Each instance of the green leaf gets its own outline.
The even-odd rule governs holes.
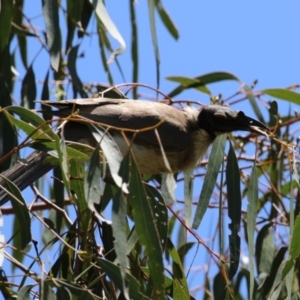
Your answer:
[[[185,221],[188,226],[190,226],[192,213],[192,208],[193,202],[192,204],[193,196],[193,191],[194,183],[193,170],[191,170],[184,173],[184,190],[185,210]]]
[[[115,58],[116,56],[121,54],[125,51],[126,45],[124,40],[122,36],[119,32],[116,26],[111,19],[104,5],[103,0],[88,0],[90,1],[94,7],[95,12],[97,16],[101,21],[105,27],[112,37],[118,41],[120,45],[120,47],[114,50],[111,55],[108,62],[112,62]]]
[[[198,228],[201,222],[206,210],[214,188],[220,167],[223,160],[225,144],[227,136],[226,135],[222,135],[218,137],[214,141],[208,163],[207,169],[198,203],[193,223],[193,228],[196,229]]]
[[[120,270],[120,268],[111,262],[108,261],[100,258],[97,258],[97,262],[101,268],[117,287],[118,289],[122,290],[122,278]],[[140,285],[138,281],[131,275],[127,273],[126,274],[126,280],[128,283],[129,292],[131,300],[132,299],[138,299],[145,300],[150,299],[141,293],[140,289]]]
[[[44,80],[41,96],[41,100],[47,100],[50,98],[49,95],[49,69]],[[46,113],[51,111],[51,107],[47,105],[44,105],[42,101],[41,106],[43,118],[47,121],[52,119],[52,115],[50,114],[48,114]]]
[[[11,106],[6,108],[10,113],[14,113],[18,115],[22,120],[36,127],[38,127],[44,132],[48,135],[54,140],[58,139],[58,137],[53,131],[51,127],[39,116],[35,113],[25,108],[18,106]]]
[[[61,287],[63,287],[69,291],[75,298],[79,299],[90,300],[94,300],[95,298],[94,296],[89,289],[86,288],[79,285],[75,284],[68,280],[62,280],[58,278],[56,278],[56,284]]]
[[[241,203],[240,180],[240,173],[237,161],[234,150],[230,142],[230,145],[227,162],[226,173],[227,188],[228,208],[228,214],[231,221],[229,225],[229,229],[231,230],[231,234],[229,236],[230,260],[229,277],[230,281],[232,279],[238,269],[240,257],[240,242],[241,244],[239,233],[240,229],[241,215]]]
[[[67,0],[67,24],[68,30],[67,34],[65,51],[67,54],[67,51],[71,48],[72,44],[72,42],[77,25],[80,21],[84,0],[79,0],[75,1],[71,0]]]
[[[159,0],[157,1],[156,2],[156,8],[163,23],[168,30],[171,35],[177,40],[179,38],[179,34],[178,30],[172,20],[168,13],[164,8],[161,1]]]
[[[289,252],[291,259],[294,259],[300,255],[300,216],[299,214],[296,218],[293,233],[290,244]]]
[[[151,185],[144,183],[149,201],[149,203],[154,214],[154,220],[159,233],[160,239],[163,249],[165,248],[165,245],[167,241],[168,231],[168,211],[164,200],[162,196],[158,191],[158,190]]]
[[[269,111],[272,115],[277,116],[278,114],[278,105],[276,101],[272,101],[268,104],[270,105]]]
[[[178,278],[174,278],[173,281],[173,299],[178,299],[182,300],[186,299],[187,300],[191,299],[191,298],[190,294],[189,294],[187,289],[184,289],[180,283],[177,279]]]
[[[248,194],[247,217],[247,231],[249,250],[249,254],[250,284],[249,288],[250,292],[250,299],[253,299],[254,283],[254,260],[253,262],[255,252],[254,243],[254,236],[256,220],[257,215],[258,195],[258,181],[255,161],[251,172],[248,190]]]
[[[271,223],[267,223],[269,224],[264,225],[258,234],[256,241],[256,248],[255,250],[256,262],[259,273],[261,273],[270,274],[271,266],[273,261],[275,250],[274,239],[273,239]]]
[[[263,116],[258,105],[257,104],[255,97],[254,97],[251,89],[246,85],[243,86],[243,87],[246,93],[246,95],[257,117],[260,122],[265,123]]]
[[[173,278],[177,280],[183,290],[185,294],[189,295],[188,283],[187,283],[185,275],[183,266],[179,255],[170,239],[168,239],[167,248],[168,246],[168,251],[173,261]]]
[[[126,299],[129,299],[128,291],[128,287],[126,283],[126,270],[128,263],[126,251],[123,250],[127,248],[127,235],[126,231],[127,227],[126,217],[127,209],[126,200],[122,193],[121,189],[119,189],[113,200],[112,221],[113,230],[115,241],[115,251],[117,255],[119,265],[119,269],[121,277],[122,285],[121,291],[122,291]],[[129,163],[128,166],[129,169]]]
[[[24,121],[20,119],[15,118],[15,117],[4,110],[3,112],[10,123],[20,129],[26,133],[26,135],[32,139],[36,139],[40,141],[42,140],[46,140],[46,141],[50,139],[50,137],[46,134],[40,130],[36,130],[36,127],[31,125],[31,124]]]
[[[150,271],[150,278],[154,285],[154,293],[157,299],[165,299],[164,294],[164,290],[165,286],[163,272],[164,274],[164,269],[162,257],[162,247],[155,220],[153,210],[148,198],[138,170],[134,163],[132,161],[131,171],[131,175],[129,189],[131,191],[128,196],[128,201],[133,209],[133,219],[134,217],[136,231],[139,238],[140,243],[145,246],[148,259],[148,263]]]
[[[91,210],[97,214],[97,210],[95,210],[94,203],[99,205],[101,195],[102,193],[102,189],[100,185],[100,180],[102,176],[100,166],[100,161],[99,152],[100,148],[98,144],[93,152],[93,153],[90,160],[88,169],[87,174],[84,181],[85,191],[85,196],[87,203],[88,201],[88,206]]]
[[[111,174],[112,178],[118,187],[122,188],[123,192],[128,193],[128,190],[126,184],[123,179],[119,174],[120,166],[123,158],[117,145],[115,141],[108,132],[98,126],[92,125],[94,124],[89,124],[89,127],[98,144],[99,143],[102,150],[106,159],[107,159]]]
[[[5,47],[8,43],[11,28],[12,12],[13,2],[10,0],[1,0],[0,19],[0,53],[2,52]],[[0,63],[0,67],[1,65],[3,63]]]
[[[260,92],[263,94],[267,94],[271,96],[279,99],[286,100],[293,103],[300,104],[300,94],[296,92],[287,89],[273,88],[271,89],[265,89]]]
[[[72,78],[73,89],[74,93],[74,98],[76,98],[76,91],[77,93],[78,91],[82,98],[86,98],[88,97],[85,91],[82,83],[78,75],[76,68],[77,55],[78,51],[79,45],[76,46],[71,48],[71,49],[68,56],[68,61],[67,63],[71,78]]]
[[[31,65],[27,70],[27,72],[22,82],[21,95],[21,105],[26,108],[31,109],[35,108],[34,107],[34,100],[36,100],[36,84],[35,75],[33,69],[33,65]]]
[[[131,56],[133,65],[132,72],[132,82],[138,82],[138,69],[139,65],[138,46],[138,31],[136,15],[135,10],[135,5],[134,1],[129,1],[130,8],[131,38]],[[137,99],[138,98],[137,87],[133,89],[133,99]]]
[[[27,208],[26,203],[20,191],[16,185],[8,179],[3,176],[0,173],[0,176],[4,181],[7,189],[13,196],[10,197],[14,213],[15,216],[18,221],[19,226],[18,231],[19,229],[20,241],[21,242],[20,246],[22,250],[30,243],[32,238],[31,235],[31,221],[28,209]]]
[[[168,96],[172,98],[172,97],[176,96],[180,93],[186,89],[203,87],[208,84],[226,80],[232,80],[240,82],[240,81],[235,75],[225,72],[212,72],[214,73],[210,73],[193,78],[186,78],[187,80],[189,79],[195,81],[189,84],[181,84],[168,94]],[[176,81],[175,79],[183,78],[184,77],[167,77],[168,80],[172,80]]]
[[[294,266],[294,259],[291,259],[290,257],[290,259],[286,261],[284,266],[282,270],[282,278],[284,279],[292,269]]]
[[[157,34],[155,18],[155,0],[148,0],[148,9],[150,24],[151,38],[154,51],[156,67],[156,84],[157,88],[159,87],[160,77],[160,67],[159,69],[160,63],[160,58],[158,44]]]
[[[47,43],[50,54],[50,60],[52,68],[58,73],[60,63],[61,55],[61,30],[59,24],[59,14],[58,9],[59,9],[57,1],[47,0],[42,0],[42,5],[43,13],[45,21],[47,38]]]
[[[27,299],[29,298],[29,294],[31,290],[34,286],[35,285],[26,285],[28,286],[24,286],[18,291],[18,295],[17,300],[22,300]]]
[[[180,86],[179,86],[169,94],[170,98],[171,96],[173,97],[180,93],[186,89],[193,88],[199,91],[208,95],[211,95],[211,91],[207,88],[208,87],[201,82],[201,81],[196,78],[191,78],[183,76],[171,76],[166,78],[170,81],[181,83],[180,84]]]
[[[214,277],[213,282],[213,291],[214,299],[217,300],[224,300],[225,298],[227,288],[227,284],[225,279],[224,276],[224,272],[221,272],[221,271]]]

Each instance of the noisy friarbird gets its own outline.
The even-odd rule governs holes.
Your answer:
[[[196,167],[199,161],[217,136],[226,133],[238,130],[261,133],[257,128],[268,129],[264,124],[247,116],[241,111],[234,111],[225,106],[215,105],[207,105],[198,110],[189,106],[181,110],[169,105],[158,102],[113,99],[105,98],[90,98],[65,101],[40,101],[44,104],[55,108],[49,113],[55,116],[63,118],[75,113],[80,116],[112,127],[109,132],[116,142],[122,154],[125,155],[128,151],[128,141],[131,142],[131,147],[140,172],[146,174],[161,174],[167,172],[187,171]],[[44,159],[48,156],[45,152],[36,151],[26,159],[27,163],[19,162],[10,169],[2,174],[13,182],[22,190],[53,168],[51,164],[43,164]],[[83,123],[71,121],[67,123],[64,129],[65,140],[86,143],[95,146],[96,142],[89,128]],[[128,139],[126,143],[118,128],[138,130],[152,127],[158,124],[156,131],[152,130],[137,132],[124,131]],[[0,206],[4,204],[9,198],[1,187],[6,185],[0,177]],[[161,145],[168,160],[171,170],[168,169],[162,155]]]

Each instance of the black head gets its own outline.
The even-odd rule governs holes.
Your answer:
[[[262,123],[245,115],[243,111],[233,111],[229,108],[225,106],[215,105],[209,105],[204,107],[203,107],[198,116],[199,127],[206,130],[210,135],[215,136],[225,133],[241,130],[243,131],[258,132],[257,127],[264,129],[268,131],[268,128]]]

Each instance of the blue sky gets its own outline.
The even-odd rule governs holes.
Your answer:
[[[300,8],[300,1],[235,1],[231,0],[223,1],[179,1],[165,0],[164,5],[171,16],[179,31],[179,40],[174,40],[162,25],[159,19],[157,29],[160,55],[161,59],[161,74],[160,89],[167,94],[177,85],[166,80],[167,76],[179,75],[192,77],[215,71],[226,71],[232,73],[249,85],[258,78],[257,89],[273,87],[286,87],[300,82],[300,20],[299,16]],[[136,5],[139,28],[140,73],[139,82],[153,86],[156,86],[156,71],[147,10],[148,6],[146,1],[140,0]],[[129,20],[128,16],[129,8],[128,1],[111,0],[106,2],[108,11],[123,37],[127,45],[127,50],[123,55],[118,57],[127,81],[131,81],[132,68],[131,64]],[[98,82],[107,83],[107,79],[100,61],[98,41],[95,35],[80,46],[79,53],[83,52],[86,57],[77,63],[82,82]],[[221,93],[226,97],[235,93],[239,86],[236,82],[224,82],[209,86],[215,95]],[[43,80],[47,71],[48,57],[45,52],[38,56],[34,64],[34,70],[37,78]],[[192,99],[205,103],[209,103],[209,99],[206,95],[190,90],[179,95],[178,99]],[[213,219],[208,215],[204,220],[201,229],[201,237],[211,237],[213,233],[211,227],[206,225],[210,222],[217,223],[217,215]],[[27,16],[31,17],[41,14],[41,3],[37,1],[37,6],[32,6],[32,1],[25,1]],[[115,64],[111,64],[111,68],[117,83],[123,82]],[[203,265],[203,261],[207,258],[207,254],[200,252],[199,257],[193,266]],[[29,64],[39,49],[33,44],[29,52]],[[23,79],[25,71],[17,55],[17,70]],[[194,275],[190,278],[193,288],[202,281],[198,277],[195,281]],[[42,15],[32,22],[44,28]],[[279,108],[286,110],[289,106],[284,102],[279,102]],[[195,197],[197,200],[200,190],[200,186],[195,185]],[[240,104],[232,108],[242,109],[244,104]],[[179,187],[178,198],[183,198],[182,192]],[[41,83],[38,87],[38,98],[41,93]],[[253,111],[247,110],[249,116],[254,116]],[[92,23],[88,29],[92,30],[96,23]],[[4,227],[9,228],[9,218]],[[20,95],[15,93],[14,97],[18,100]],[[112,41],[112,45],[119,46],[116,42]],[[62,16],[60,21],[64,24]],[[292,107],[297,110],[297,106]]]

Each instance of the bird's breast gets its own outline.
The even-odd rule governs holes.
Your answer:
[[[204,130],[201,129],[191,133],[191,142],[181,151],[176,150],[176,146],[174,151],[165,151],[165,154],[169,163],[171,170],[168,169],[165,163],[161,149],[151,146],[151,144],[147,145],[143,145],[134,143],[130,146],[139,170],[142,174],[159,174],[173,172],[186,171],[195,168],[207,151],[210,145],[213,141],[213,138]],[[129,152],[129,146],[122,136],[115,134],[113,137],[117,144],[123,156]],[[180,143],[179,139],[178,141],[174,141],[174,143]]]

